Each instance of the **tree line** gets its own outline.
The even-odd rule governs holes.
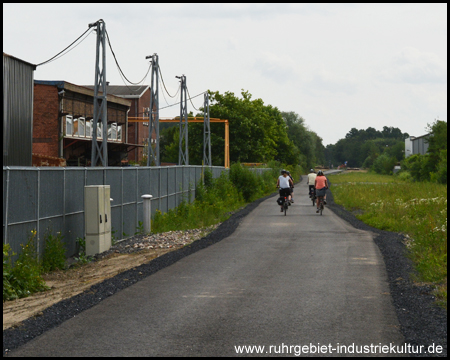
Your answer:
[[[405,139],[409,137],[409,133],[403,133],[399,128],[384,126],[382,132],[370,127],[365,130],[353,128],[346,134],[345,138],[341,139],[335,144],[328,145],[325,149],[325,160],[327,164],[341,165],[347,162],[347,166],[366,168],[380,174],[392,174],[395,165],[400,165],[400,171],[398,175],[405,179],[416,181],[431,181],[445,184],[447,180],[447,123],[437,119],[434,123],[428,124],[426,129],[429,135],[426,139],[429,146],[426,154],[416,154],[405,158]]]
[[[346,134],[345,138],[341,139],[335,144],[327,145],[325,152],[326,164],[342,165],[346,162],[349,167],[358,167],[371,168],[378,157],[383,154],[391,159],[395,163],[401,161],[404,157],[404,140],[409,137],[409,133],[403,133],[399,128],[384,126],[381,132],[372,127],[368,127],[366,130],[353,128]]]
[[[264,163],[275,160],[285,164],[300,165],[304,170],[318,164],[323,164],[325,160],[322,139],[314,132],[308,129],[303,118],[294,112],[284,112],[273,106],[264,104],[262,99],[252,99],[252,95],[247,91],[241,91],[241,97],[236,96],[231,91],[223,94],[217,92],[210,92],[210,117],[229,120],[229,149],[231,162],[241,162]],[[174,124],[160,130],[161,140],[160,144],[161,162],[178,162],[179,140],[179,124]],[[188,131],[189,164],[201,164],[203,157],[203,123],[189,123]],[[211,159],[214,166],[224,166],[225,131],[223,123],[211,123]],[[196,116],[203,117],[204,108],[200,108]],[[194,116],[192,112],[188,116]]]

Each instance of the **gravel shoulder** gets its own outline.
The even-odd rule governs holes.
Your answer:
[[[96,283],[86,281],[86,288],[76,295],[62,299],[58,298],[57,302],[46,308],[37,310],[34,315],[3,331],[3,354],[22,345],[46,331],[73,317],[119,291],[193,253],[211,245],[231,235],[237,227],[242,219],[266,199],[276,195],[272,194],[256,201],[238,211],[208,234],[197,234],[198,240],[188,243],[186,238],[179,244],[164,243],[163,239],[153,239],[152,246],[142,234],[121,242],[107,252],[97,255],[97,261],[93,264],[121,263],[120,259],[126,256],[130,258],[135,257],[135,263],[127,262],[131,267],[125,267],[118,273],[114,273],[114,266],[110,266],[110,272]],[[406,343],[413,345],[441,345],[444,349],[442,353],[435,356],[447,356],[447,311],[435,305],[435,299],[430,286],[414,283],[410,278],[410,274],[414,272],[411,261],[405,257],[405,248],[402,235],[372,228],[359,220],[351,213],[334,203],[332,195],[329,191],[327,197],[328,207],[339,216],[356,228],[373,232],[376,236],[375,240],[384,258],[388,275],[391,295]]]

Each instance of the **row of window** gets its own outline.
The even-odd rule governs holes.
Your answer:
[[[77,137],[84,138],[92,138],[93,134],[93,120],[86,121],[83,117],[73,119],[72,115],[65,115],[65,136]],[[117,141],[122,141],[122,125],[118,125],[117,123],[111,123],[113,124],[108,124],[107,128],[108,140]],[[97,138],[102,139],[102,123],[99,122],[97,125]]]

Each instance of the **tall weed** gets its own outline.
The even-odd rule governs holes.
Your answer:
[[[34,229],[25,245],[21,244],[21,251],[12,267],[11,256],[15,255],[11,250],[9,244],[3,245],[3,301],[26,297],[35,292],[49,289],[45,284],[44,280],[40,277],[41,269],[36,249],[36,232]]]
[[[64,236],[61,235],[61,232],[57,232],[54,236],[51,228],[48,228],[44,236],[44,251],[42,264],[42,268],[43,272],[50,272],[58,269],[62,270],[65,268],[66,262],[65,252],[66,252],[65,244],[63,241]]]

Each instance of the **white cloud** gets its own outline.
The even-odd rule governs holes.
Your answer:
[[[428,83],[446,83],[447,79],[447,71],[445,62],[438,57],[435,53],[421,52],[417,49],[412,47],[405,47],[392,59],[380,73],[381,78],[387,81],[392,82],[419,84]]]
[[[308,84],[308,88],[319,94],[323,91],[331,93],[341,93],[349,95],[355,94],[357,90],[357,82],[355,78],[351,76],[342,75],[335,71],[329,71],[322,68],[314,73],[312,80]]]
[[[278,83],[282,83],[296,80],[298,77],[295,61],[288,55],[282,55],[282,56],[271,53],[266,52],[259,56],[256,60],[253,66],[261,75],[273,81]]]

